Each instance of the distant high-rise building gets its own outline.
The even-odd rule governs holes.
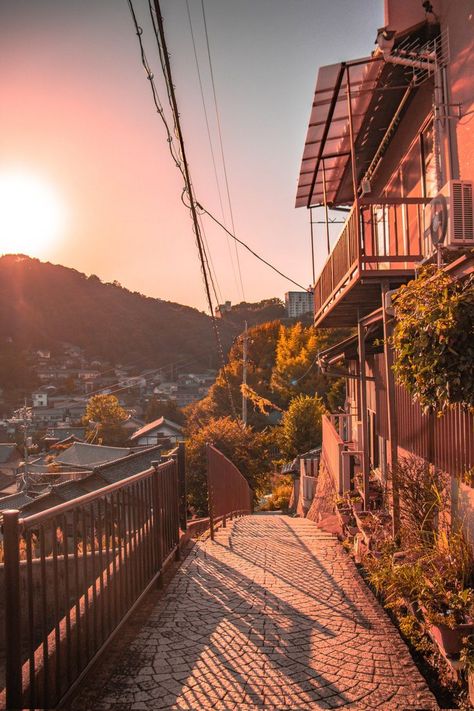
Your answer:
[[[288,317],[295,317],[314,312],[314,298],[312,292],[300,291],[290,291],[285,294],[285,305]]]

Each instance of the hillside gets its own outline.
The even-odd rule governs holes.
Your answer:
[[[0,338],[3,342],[11,340],[17,349],[46,348],[53,350],[61,343],[66,342],[82,347],[88,355],[100,357],[113,363],[135,364],[139,367],[152,367],[177,359],[189,361],[190,367],[218,366],[211,319],[203,313],[193,308],[131,292],[117,283],[103,283],[96,275],[88,276],[73,269],[20,255],[6,255],[0,258],[0,321],[2,325]],[[229,320],[222,319],[219,323],[223,345],[227,351],[236,335],[243,330],[245,319],[251,325],[265,321],[276,312],[274,307],[269,310],[268,301],[261,304],[246,304],[240,315],[238,308]]]

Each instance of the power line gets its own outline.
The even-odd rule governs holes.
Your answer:
[[[218,108],[217,98],[211,54],[209,38],[206,17],[204,4],[204,0],[201,0],[201,5],[204,24],[206,42],[213,93],[219,140],[225,183],[232,229],[235,234],[235,227],[228,178],[226,163],[224,152],[221,125],[220,116]],[[236,242],[234,244],[241,290],[243,299],[245,302],[245,296],[240,265],[240,261]]]
[[[213,167],[214,174],[218,195],[222,220],[225,221],[224,209],[220,184],[215,157],[209,122],[202,80],[193,27],[191,14],[189,4],[189,0],[186,0],[186,5],[190,31],[192,42],[195,62],[200,90],[201,98],[205,120],[208,139]],[[229,237],[227,237],[227,244],[229,257],[233,272],[236,285],[238,290],[238,281]]]
[[[237,242],[250,252],[254,256],[263,263],[265,264],[285,279],[304,291],[308,291],[309,290],[286,275],[258,254],[244,242],[231,233],[220,221],[198,202],[196,202],[196,206],[206,214],[217,224],[224,230]]]
[[[230,405],[233,416],[237,419],[237,415],[230,385],[227,375],[225,364],[225,358],[219,331],[213,308],[206,260],[207,259],[199,225],[189,168],[186,156],[183,134],[181,128],[170,63],[159,0],[154,0],[154,6],[155,14],[153,14],[150,0],[149,6],[163,73],[167,87],[169,100],[180,150],[180,161],[176,163],[182,174],[185,184],[181,197],[184,203],[184,194],[187,193],[190,203],[189,207],[191,214],[207,299],[213,326],[219,356],[222,363],[223,374],[227,385]],[[150,71],[144,60],[144,53],[141,32],[133,9],[132,0],[128,0],[137,34],[139,38],[142,55],[142,60],[153,88],[154,89],[153,74],[150,79]],[[162,111],[160,114],[166,125],[168,137],[170,143],[170,132]]]
[[[201,97],[207,132],[215,179],[219,200],[222,218],[224,219],[224,210],[222,198],[215,157],[210,128],[207,110],[206,106],[203,86],[197,52],[194,34],[190,9],[189,4],[189,0],[186,0],[187,13],[194,54],[195,63],[196,67]]]

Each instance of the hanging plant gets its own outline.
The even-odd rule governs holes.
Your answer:
[[[398,382],[406,387],[415,400],[419,402],[425,412],[430,410],[441,414],[447,407],[457,404],[474,409],[474,280],[473,276],[456,282],[448,273],[433,267],[425,267],[416,279],[401,287],[395,301],[395,312],[397,320],[392,340],[395,351],[394,371]]]

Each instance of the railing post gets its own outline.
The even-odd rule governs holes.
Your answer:
[[[207,473],[208,495],[208,506],[209,516],[210,534],[211,540],[214,540],[214,530],[213,509],[212,492],[210,470],[210,445],[206,443],[206,457]]]
[[[187,531],[187,503],[186,480],[185,448],[185,442],[179,442],[178,447],[177,459],[178,473],[179,510],[180,526],[183,531]]]
[[[180,552],[180,534],[181,530],[180,525],[180,491],[179,474],[178,455],[174,461],[173,478],[173,487],[174,501],[170,502],[174,509],[173,522],[174,534],[176,538],[176,549],[174,557],[176,561],[179,561],[181,557]]]
[[[4,595],[5,605],[4,609],[5,619],[6,663],[6,708],[11,709],[23,709],[22,696],[21,634],[20,603],[20,569],[19,546],[19,510],[7,510],[3,512],[4,554],[4,582],[5,588]],[[30,589],[29,594],[33,594]]]
[[[151,464],[155,470],[152,481],[153,491],[153,504],[155,512],[155,521],[156,529],[154,534],[157,538],[157,545],[158,567],[160,574],[158,578],[158,587],[163,587],[163,577],[162,573],[163,563],[163,517],[161,508],[160,483],[158,479],[159,475],[159,461],[152,461]]]

